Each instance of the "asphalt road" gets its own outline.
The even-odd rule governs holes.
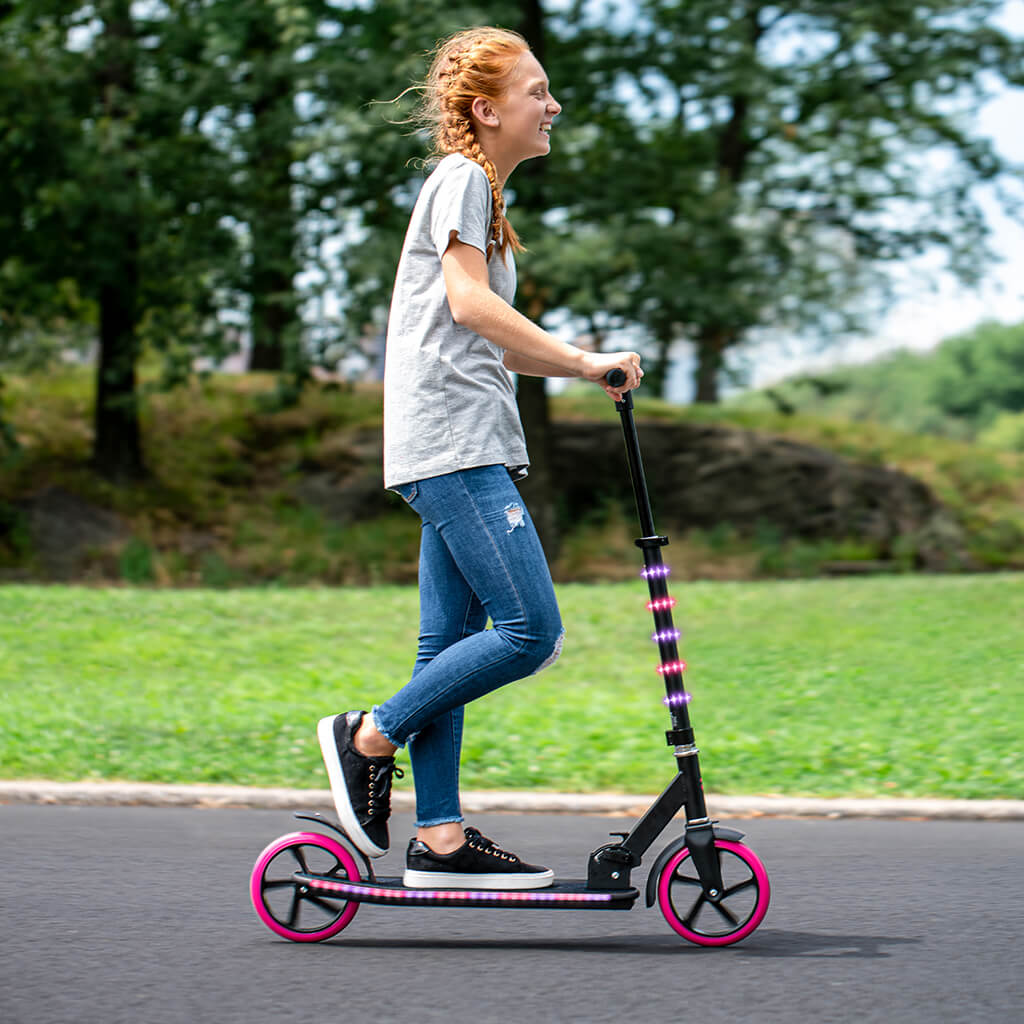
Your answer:
[[[0,806],[0,1023],[5,1024],[210,1024],[308,1022],[518,1022],[737,1021],[819,1024],[823,1022],[1016,1022],[1024,1018],[1024,823],[759,819],[734,822],[766,863],[773,887],[772,907],[760,929],[740,945],[718,950],[692,946],[672,933],[656,907],[620,912],[537,910],[415,909],[363,906],[346,930],[326,944],[298,945],[279,939],[263,926],[248,903],[247,877],[258,852],[273,838],[299,825],[282,811]],[[473,822],[506,846],[569,877],[584,874],[587,853],[629,822],[605,817],[480,815]],[[381,874],[399,873],[411,819],[402,813],[393,820],[394,850],[377,866]],[[633,878],[643,883],[647,864]]]

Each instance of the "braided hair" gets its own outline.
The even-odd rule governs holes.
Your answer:
[[[529,51],[529,46],[520,34],[506,30],[486,27],[463,30],[446,39],[436,48],[426,81],[420,118],[430,126],[434,156],[439,157],[457,152],[479,164],[487,174],[492,194],[491,239],[502,255],[510,245],[515,253],[525,249],[506,216],[502,187],[493,164],[480,145],[470,112],[474,98],[480,96],[495,102],[503,96],[523,54]]]

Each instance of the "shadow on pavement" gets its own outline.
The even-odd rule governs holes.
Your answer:
[[[383,939],[336,939],[319,945],[323,948],[339,945],[390,950],[504,950],[655,955],[677,956],[686,953],[731,954],[765,958],[838,958],[883,959],[894,955],[885,947],[920,943],[919,938],[873,935],[843,935],[763,929],[733,947],[711,949],[697,946],[670,934],[640,935],[625,939],[618,937],[595,937],[576,940],[545,941],[541,939],[439,939],[435,937]]]

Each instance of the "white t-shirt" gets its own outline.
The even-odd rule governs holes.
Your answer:
[[[523,475],[528,459],[511,376],[502,363],[503,349],[454,321],[449,306],[440,262],[454,230],[459,240],[487,254],[492,198],[488,178],[482,167],[458,153],[443,158],[424,183],[411,216],[397,272],[387,330],[384,383],[384,481],[387,488],[464,469],[497,464],[506,465],[514,475]],[[511,248],[503,256],[496,250],[488,264],[490,289],[510,304],[515,294],[516,274]]]

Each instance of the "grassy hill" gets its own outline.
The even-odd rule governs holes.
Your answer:
[[[88,470],[92,389],[91,371],[80,368],[5,378],[6,411],[21,447],[0,463],[0,580],[72,578],[84,582],[122,581],[155,585],[209,585],[410,582],[415,578],[419,523],[397,499],[372,490],[372,515],[335,516],[315,496],[313,484],[342,476],[365,457],[369,439],[379,436],[382,416],[379,386],[310,385],[297,406],[281,409],[273,403],[274,381],[266,375],[215,375],[174,391],[148,393],[143,406],[144,445],[152,479],[136,486],[118,488]],[[728,424],[819,446],[851,459],[896,467],[928,484],[964,528],[974,568],[1024,568],[1024,454],[827,413],[785,413],[758,399],[712,407],[678,407],[640,396],[637,418]],[[815,575],[825,563],[874,558],[852,538],[810,542],[762,531],[743,537],[724,524],[720,530],[693,531],[672,538],[676,571],[692,577],[728,579]],[[566,531],[554,575],[561,580],[615,579],[634,575],[636,525],[621,509],[609,504]],[[554,419],[615,421],[614,405],[593,388],[580,384],[552,402]]]

